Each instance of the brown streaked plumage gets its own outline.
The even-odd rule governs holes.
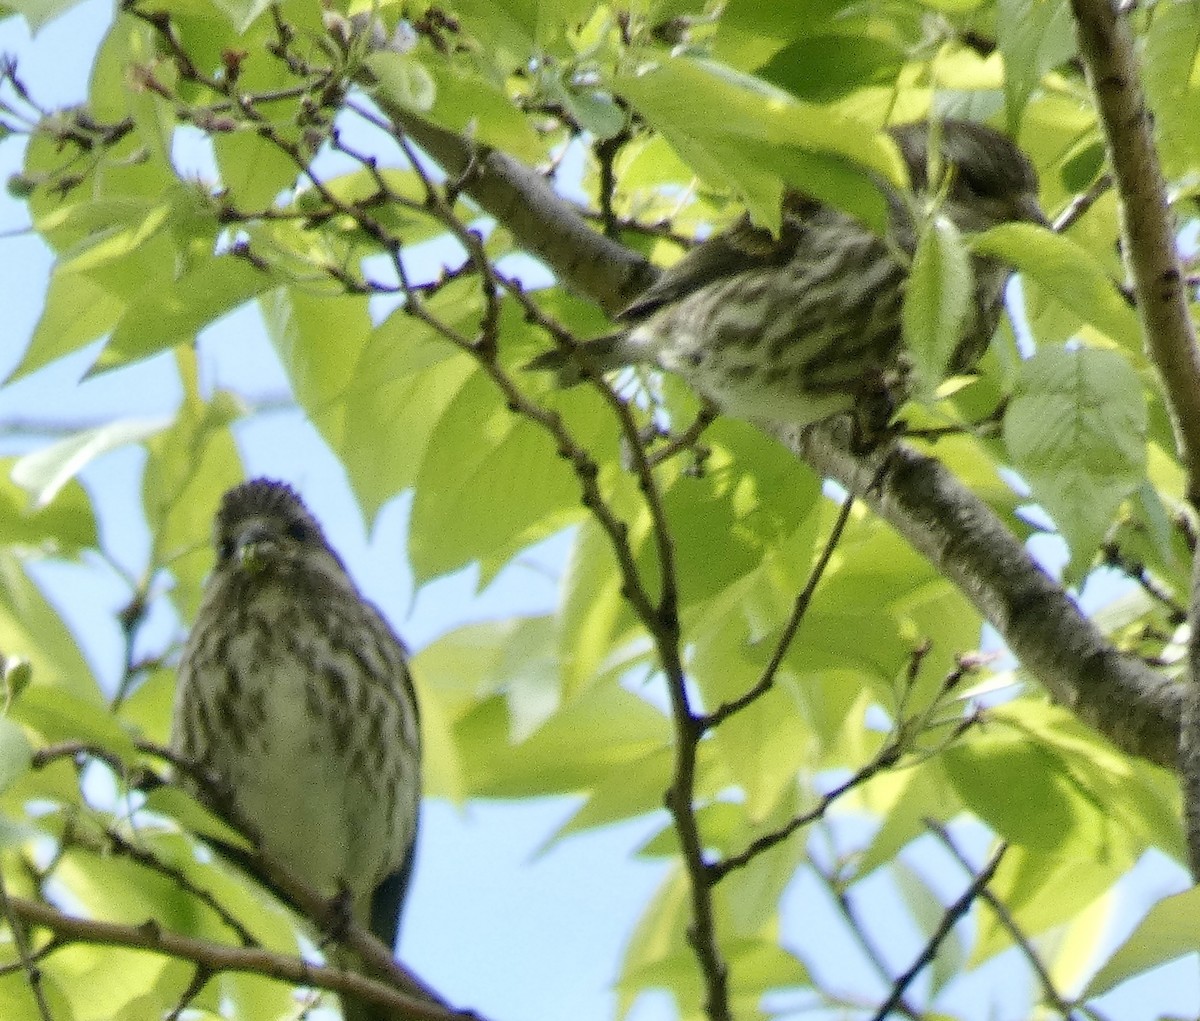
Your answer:
[[[777,238],[744,217],[731,228],[703,242],[672,267],[618,316],[629,328],[583,345],[596,368],[605,371],[640,362],[679,374],[726,413],[751,419],[802,425],[855,409],[877,418],[881,402],[888,414],[905,394],[901,314],[907,278],[906,258],[916,249],[917,224],[906,198],[885,182],[879,182],[889,207],[890,235],[886,240],[847,214],[793,192],[785,198],[781,231]],[[1037,202],[1037,176],[1030,162],[1011,140],[988,126],[961,120],[946,120],[939,125],[941,162],[951,176],[942,211],[961,231],[972,232],[1010,221],[1046,222]],[[969,372],[984,352],[998,320],[1010,268],[992,259],[974,258],[975,289],[972,315],[947,367],[951,373]],[[915,192],[927,190],[929,124],[923,122],[888,129],[903,155]],[[556,370],[563,386],[580,379],[579,362],[571,352],[555,350],[532,361],[529,368]]]
[[[216,517],[214,536],[217,560],[182,655],[174,709],[171,747],[214,778],[228,803],[213,806],[253,832],[264,850],[324,896],[346,895],[354,918],[392,946],[411,869],[420,794],[420,739],[417,706],[404,647],[375,606],[364,600],[299,496],[284,483],[257,478],[225,493]],[[348,1021],[373,1021],[386,1017],[364,1002],[349,1000],[342,1005]]]

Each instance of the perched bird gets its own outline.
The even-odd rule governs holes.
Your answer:
[[[915,250],[920,226],[909,202],[890,184],[878,182],[890,209],[887,240],[850,215],[794,192],[785,195],[780,236],[753,225],[747,217],[704,242],[670,268],[617,317],[630,327],[582,345],[595,368],[605,371],[643,362],[679,375],[726,413],[749,419],[803,425],[853,410],[877,420],[882,403],[884,424],[905,396],[901,312],[907,280],[907,262]],[[1047,222],[1037,202],[1038,179],[1030,161],[1010,139],[984,124],[946,119],[939,126],[941,164],[949,178],[942,210],[962,232],[976,232],[1010,221]],[[974,257],[974,311],[947,368],[952,375],[968,372],[982,355],[997,325],[1010,268],[992,258]],[[916,193],[928,192],[930,124],[923,122],[891,128]],[[560,348],[533,360],[527,368],[556,371],[563,386],[581,379],[579,354]]]
[[[172,749],[216,781],[227,803],[213,806],[248,828],[265,852],[324,896],[343,896],[355,920],[370,927],[389,947],[394,946],[400,910],[412,867],[420,793],[420,739],[418,711],[404,647],[378,610],[363,598],[296,491],[281,482],[257,479],[226,492],[215,519],[214,538],[217,559],[180,662],[172,728]],[[388,1016],[368,1003],[347,998],[342,1007],[347,1021],[364,1021]]]

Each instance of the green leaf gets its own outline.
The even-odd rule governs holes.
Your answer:
[[[1113,351],[1081,349],[1043,349],[1022,365],[1013,398],[1004,420],[1004,442],[1018,472],[1029,482],[1035,498],[1055,521],[1071,549],[1076,572],[1084,570],[1123,500],[1136,490],[1145,477],[1147,416],[1140,380],[1123,355]]]
[[[142,249],[166,225],[171,214],[170,203],[160,203],[140,211],[134,204],[126,208],[137,211],[137,215],[127,223],[114,222],[105,229],[91,234],[72,250],[63,253],[60,262],[63,272],[94,276],[97,269],[115,263],[127,263],[132,255]]]
[[[23,968],[17,967],[0,976],[0,1015],[8,1021],[45,1021],[46,1015],[31,989],[27,973]],[[65,1021],[75,1021],[76,1017],[66,996],[62,990],[54,963],[49,960],[39,966],[40,987],[51,1017]]]
[[[36,33],[47,24],[62,14],[78,5],[83,0],[8,0],[7,6],[11,10],[23,16],[29,25],[31,32]]]
[[[583,129],[589,132],[598,139],[607,140],[619,134],[627,125],[626,113],[605,93],[594,90],[564,90],[564,97],[567,107]]]
[[[279,288],[259,299],[270,339],[284,367],[296,399],[333,446],[340,442],[338,419],[328,414],[344,394],[371,329],[366,297],[311,293],[299,286]]]
[[[818,479],[789,452],[748,423],[721,418],[705,433],[704,441],[709,451],[703,473],[697,477],[684,472],[667,487],[663,502],[679,550],[678,581],[685,610],[691,604],[709,598],[760,565],[765,555],[789,542],[799,525],[812,513],[821,497]],[[721,548],[721,557],[705,556],[706,551]]]
[[[213,147],[220,169],[222,185],[228,190],[228,199],[234,207],[249,214],[271,207],[281,193],[294,187],[301,175],[300,168],[277,144],[255,132],[242,130],[212,136]]]
[[[122,701],[117,711],[119,721],[137,737],[162,745],[168,745],[176,676],[174,668],[159,666],[148,671],[129,697]]]
[[[559,709],[558,665],[551,652],[552,622],[549,618],[518,618],[467,625],[455,629],[424,648],[415,659],[416,667],[429,686],[437,690],[437,697],[448,717],[457,718],[468,712],[479,700],[502,693],[508,704],[511,726],[510,741],[519,742],[527,738]]]
[[[224,13],[228,18],[236,33],[242,35],[254,22],[270,5],[270,0],[213,0],[213,6]]]
[[[801,99],[815,103],[829,103],[862,88],[892,80],[906,59],[906,51],[892,40],[846,31],[831,31],[805,36],[779,50],[767,63],[757,69],[756,74]]]
[[[1012,843],[1048,853],[1069,845],[1083,858],[1104,862],[1113,875],[1130,866],[1157,835],[1157,828],[1140,818],[1171,810],[1156,797],[1149,786],[1139,783],[1125,760],[1101,740],[1086,732],[1067,712],[1034,699],[1021,699],[989,711],[982,733],[945,751],[943,758],[947,773],[965,803],[984,821]],[[1141,799],[1147,799],[1152,811],[1143,813]]]
[[[146,795],[146,810],[177,822],[189,832],[228,846],[249,851],[253,845],[233,827],[179,787],[169,785],[161,787],[156,787]]]
[[[572,695],[592,685],[614,677],[651,657],[641,620],[637,620],[622,592],[622,576],[614,557],[610,540],[593,517],[586,517],[577,529],[562,577],[560,606],[556,616],[558,627],[557,650],[565,691]],[[630,534],[632,551],[637,555],[646,536]]]
[[[98,362],[100,366],[107,368],[145,358],[179,344],[192,343],[200,331],[255,296],[276,285],[271,275],[234,256],[204,256],[178,278],[164,286],[159,282],[134,299],[122,315]]]
[[[22,728],[7,717],[0,717],[0,792],[7,790],[14,781],[26,773],[30,766],[32,754],[32,750]]]
[[[13,467],[10,478],[27,492],[37,506],[46,506],[51,503],[62,488],[70,482],[91,462],[110,451],[131,444],[141,442],[168,427],[169,419],[158,417],[123,419],[75,434],[20,458]]]
[[[1196,77],[1197,60],[1200,55],[1200,13],[1192,3],[1172,3],[1162,7],[1150,22],[1143,63],[1147,96],[1154,115],[1156,144],[1168,178],[1177,179],[1200,167],[1200,143],[1191,127],[1200,120],[1200,85]]]
[[[472,359],[451,346],[429,326],[398,310],[367,336],[343,392],[316,421],[342,463],[365,515],[370,520],[386,500],[414,484],[440,420],[470,378],[480,371]]]
[[[985,734],[947,749],[942,755],[947,775],[966,806],[1009,842],[1036,850],[1051,851],[1070,842],[1079,824],[1078,815],[1080,808],[1069,792],[1066,765],[1059,757],[1010,730],[989,729]]]
[[[30,342],[21,361],[6,382],[13,382],[26,376],[46,365],[89,344],[113,328],[126,307],[125,302],[84,275],[63,272],[56,266],[52,274],[42,311]]]
[[[171,426],[147,442],[148,457],[143,478],[142,491],[147,523],[153,536],[151,559],[152,567],[169,566],[175,581],[171,599],[183,617],[189,621],[198,609],[204,577],[211,564],[210,536],[216,496],[243,479],[243,472],[229,425],[239,416],[240,408],[228,395],[218,393],[210,403],[199,397],[198,369],[193,351],[182,348],[177,357],[185,398]]]
[[[963,337],[972,308],[974,285],[972,268],[959,231],[947,217],[937,215],[928,223],[918,242],[903,303],[903,327],[906,347],[912,359],[919,399],[929,401],[944,378],[951,358]]]
[[[1032,697],[1018,699],[990,711],[990,718],[1010,725],[1033,741],[1054,751],[1067,766],[1070,783],[1088,808],[1092,818],[1085,836],[1095,858],[1110,863],[1125,861],[1132,863],[1147,846],[1155,845],[1181,862],[1186,856],[1178,816],[1178,791],[1168,774],[1144,762],[1127,758],[1063,707]]]
[[[535,163],[545,158],[545,144],[533,129],[527,116],[517,108],[502,88],[471,69],[437,60],[428,68],[435,82],[434,102],[429,112],[432,120],[456,132],[497,147],[526,162]]]
[[[386,50],[380,50],[370,54],[365,61],[366,66],[372,71],[378,80],[377,87],[387,99],[407,108],[423,112],[432,109],[436,99],[436,82],[422,62],[409,55]]]
[[[107,707],[92,700],[79,697],[61,688],[46,684],[34,683],[18,698],[11,710],[11,717],[35,730],[49,742],[78,741],[104,749],[121,761],[133,765],[138,759],[138,753],[131,739],[115,718],[108,712]]]
[[[483,45],[498,52],[498,60],[505,71],[526,63],[532,57],[545,51],[565,53],[561,46],[564,35],[587,19],[596,9],[591,0],[506,0],[502,4],[491,0],[457,0],[454,6],[455,13]]]
[[[867,802],[882,818],[882,823],[858,864],[858,875],[865,877],[881,866],[888,864],[914,839],[928,834],[927,818],[947,819],[961,811],[962,806],[939,758],[933,758],[899,772],[884,773],[871,781],[866,798]]]
[[[145,806],[148,811],[175,821],[189,832],[230,847],[246,850],[252,849],[252,844],[239,832],[181,788],[170,784],[152,789],[147,795]]]
[[[992,891],[1008,908],[1019,929],[1031,938],[1053,932],[1057,927],[1076,924],[1085,909],[1112,887],[1117,877],[1129,866],[1126,858],[1114,863],[1077,853],[1070,840],[1058,849],[1010,846],[989,886]],[[970,958],[974,966],[1012,947],[1012,933],[986,910],[979,916],[980,936]],[[1032,798],[1041,792],[1034,790],[1027,795]]]
[[[44,686],[93,706],[102,706],[103,700],[95,679],[70,632],[10,551],[0,548],[0,650],[6,655],[27,658],[32,665],[34,684],[26,690],[26,695]]]
[[[805,966],[793,953],[771,941],[739,939],[730,941],[723,949],[730,966],[732,990],[737,996],[751,995],[750,1003],[757,1003],[758,996],[769,991],[808,986],[813,982]]]
[[[1141,329],[1136,315],[1096,258],[1073,240],[1032,224],[1008,222],[971,238],[970,248],[977,255],[992,255],[1013,266],[1044,289],[1045,293],[1130,351],[1141,351]]]
[[[512,746],[512,719],[505,700],[495,697],[484,699],[455,722],[455,737],[467,769],[469,793],[476,796],[511,797],[588,791],[604,778],[667,744],[670,725],[663,715],[640,698],[616,686],[595,686],[565,705],[525,741]]]
[[[1096,973],[1083,992],[1085,999],[1102,995],[1129,978],[1142,974],[1160,965],[1195,952],[1200,943],[1200,888],[1192,888],[1182,893],[1162,899],[1151,909],[1144,919]]]
[[[14,460],[0,461],[0,540],[6,544],[36,547],[52,553],[69,554],[98,545],[98,536],[94,514],[87,493],[77,481],[69,482],[57,491],[49,503],[43,502],[17,485],[11,474],[18,462]]]
[[[662,804],[664,793],[670,782],[672,762],[669,750],[661,746],[632,761],[624,762],[596,782],[583,805],[541,845],[540,850],[545,850],[570,835],[598,827],[643,816],[660,808]]]
[[[748,69],[760,65],[772,55],[791,42],[819,34],[828,29],[831,20],[844,16],[845,0],[808,0],[803,4],[764,4],[759,0],[728,0],[722,10],[714,43],[714,52],[719,59],[737,68]]]
[[[999,0],[996,19],[997,42],[1004,59],[1004,81],[1008,128],[1015,137],[1028,98],[1040,84],[1045,73],[1073,56],[1076,50],[1075,33],[1069,6],[1048,0]]]
[[[636,76],[623,76],[613,81],[614,89],[628,100],[671,144],[683,160],[712,185],[733,188],[749,208],[755,221],[775,229],[779,224],[782,187],[785,183],[848,211],[883,230],[887,222],[883,200],[867,171],[894,182],[904,182],[905,172],[894,144],[887,138],[798,101],[767,83],[714,63],[690,58],[675,58]]]
[[[518,551],[542,539],[579,518],[579,490],[576,478],[554,454],[554,443],[541,428],[508,412],[491,381],[479,373],[468,378],[446,407],[431,436],[419,471],[413,505],[409,551],[418,584],[477,559],[485,582]]]

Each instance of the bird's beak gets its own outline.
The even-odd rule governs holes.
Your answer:
[[[1041,208],[1036,194],[1028,192],[1020,195],[1017,200],[1015,212],[1017,213],[1016,220],[1033,223],[1049,229],[1053,227]]]
[[[261,572],[277,549],[278,544],[269,530],[257,523],[250,523],[238,534],[235,545],[235,554],[239,567],[252,574]]]

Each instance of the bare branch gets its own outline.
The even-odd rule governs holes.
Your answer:
[[[1175,242],[1173,219],[1167,203],[1167,190],[1153,140],[1153,130],[1142,86],[1132,33],[1111,0],[1072,0],[1081,56],[1098,109],[1120,202],[1125,253],[1132,278],[1148,351],[1159,370],[1188,481],[1186,490],[1192,506],[1200,506],[1200,357],[1190,316]]]
[[[946,908],[942,919],[925,946],[909,968],[895,980],[891,993],[873,1016],[872,1021],[884,1021],[895,1011],[902,1000],[904,993],[915,978],[936,956],[938,949],[960,919],[965,917],[997,870],[1008,847],[1002,842],[987,864],[974,878],[962,895]]]
[[[774,651],[758,682],[741,696],[719,706],[712,712],[699,721],[705,730],[715,727],[725,719],[746,707],[768,692],[773,686],[779,668],[797,632],[818,585],[843,534],[855,501],[852,496],[843,500],[831,532],[805,586],[795,600],[792,611]]]
[[[856,910],[853,902],[845,886],[836,875],[827,873],[813,863],[813,870],[822,882],[831,898],[837,906],[845,921],[847,927],[879,976],[889,985],[895,980],[874,940],[869,935]],[[917,1021],[922,1017],[921,1012],[912,1006],[902,997],[896,1007],[896,1012]]]
[[[14,909],[14,904],[8,893],[2,870],[0,870],[0,912],[9,927],[17,952],[21,968],[25,973],[40,1016],[45,1021],[53,1021],[53,1017],[45,998],[45,993],[41,978],[41,971],[37,962],[40,958],[31,951],[26,925]]]
[[[1079,1016],[1075,1004],[1065,999],[1058,991],[1032,943],[1019,926],[1005,903],[985,885],[980,891],[980,897],[992,910],[1001,924],[1029,962],[1039,980],[1045,1001],[1064,1017],[1074,1018]],[[946,827],[934,820],[927,820],[926,824],[971,876],[976,877],[973,866],[955,842]]]
[[[1026,669],[1043,683],[1052,696],[1124,751],[1172,768],[1176,765],[1181,693],[1177,684],[1114,648],[1054,580],[1047,576],[990,508],[959,483],[939,461],[899,444],[864,457],[853,452],[849,426],[837,421],[805,430],[779,429],[775,434],[822,474],[835,478],[893,526],[976,606],[986,619],[995,626]]]
[[[882,771],[896,765],[904,751],[897,736],[886,743],[871,761],[858,770],[846,780],[821,796],[815,807],[794,817],[781,827],[755,839],[743,851],[707,866],[713,883],[718,882],[731,872],[743,867],[759,855],[785,840],[798,830],[821,819],[838,799],[850,791],[860,786]]]
[[[211,974],[230,971],[259,974],[295,985],[313,987],[350,994],[388,1008],[413,1021],[481,1021],[480,1016],[471,1011],[456,1011],[358,974],[332,967],[315,965],[299,959],[257,948],[234,948],[165,931],[153,920],[134,926],[69,916],[50,906],[22,898],[9,897],[12,917],[25,924],[45,927],[57,936],[61,944],[79,943],[134,948],[192,962]]]

